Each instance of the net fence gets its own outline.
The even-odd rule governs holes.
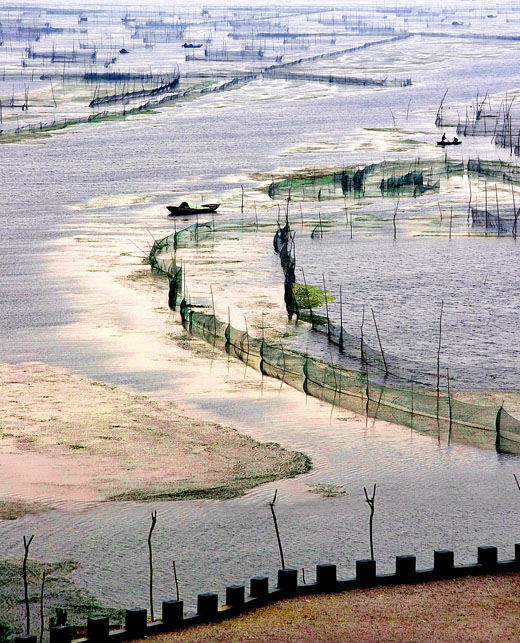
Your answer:
[[[182,322],[189,333],[224,351],[265,375],[279,380],[311,396],[327,402],[338,408],[345,408],[360,414],[408,427],[423,434],[427,434],[445,442],[460,442],[496,449],[501,452],[520,453],[520,422],[505,411],[502,407],[482,406],[457,400],[449,395],[437,395],[423,391],[385,386],[370,379],[368,373],[350,370],[285,348],[282,343],[276,344],[251,336],[248,332],[234,328],[231,324],[222,322],[215,315],[195,310],[183,299],[180,307]]]
[[[169,279],[169,306],[174,310],[179,308],[182,322],[188,332],[243,362],[264,375],[275,378],[313,397],[366,416],[405,426],[448,443],[452,441],[494,448],[501,452],[520,453],[520,421],[508,414],[502,406],[484,406],[455,399],[449,394],[416,388],[416,382],[408,379],[412,365],[416,374],[420,372],[420,366],[407,364],[403,360],[384,355],[369,346],[360,338],[348,334],[341,325],[337,326],[299,305],[294,293],[294,256],[291,250],[293,238],[288,224],[276,231],[273,245],[279,255],[284,274],[287,311],[299,320],[309,321],[315,329],[324,333],[346,353],[360,358],[360,370],[355,370],[330,362],[286,348],[282,343],[252,336],[248,331],[240,330],[193,305],[187,298],[182,267],[177,265],[175,255],[176,248],[194,243],[203,235],[214,235],[214,226],[207,223],[197,223],[155,242],[149,254],[150,266]],[[384,381],[368,368],[381,372],[386,370]]]

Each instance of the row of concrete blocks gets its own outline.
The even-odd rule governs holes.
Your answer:
[[[416,557],[412,555],[397,556],[395,574],[376,575],[376,561],[370,559],[356,561],[356,575],[354,579],[338,580],[336,564],[317,564],[316,569],[316,583],[298,585],[298,570],[291,568],[278,570],[278,584],[276,589],[269,592],[269,577],[261,576],[250,578],[250,596],[246,598],[244,585],[232,585],[226,588],[226,604],[219,610],[217,593],[198,594],[196,615],[184,617],[183,601],[171,600],[162,602],[162,620],[147,623],[147,609],[135,608],[125,610],[125,629],[109,631],[109,617],[88,617],[86,642],[93,643],[124,641],[196,625],[205,622],[224,619],[290,596],[298,596],[343,591],[351,589],[419,582],[503,572],[520,571],[520,544],[515,544],[515,559],[499,562],[497,548],[492,546],[478,546],[477,564],[454,566],[454,552],[450,550],[435,550],[434,555],[434,565],[432,569],[416,570]],[[75,628],[64,625],[50,628],[50,643],[71,643],[75,634]],[[36,635],[23,635],[15,637],[15,643],[37,643]]]

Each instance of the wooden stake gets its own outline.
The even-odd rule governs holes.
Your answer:
[[[150,609],[151,621],[154,622],[153,595],[153,568],[152,545],[151,540],[154,529],[156,525],[157,517],[157,512],[152,510],[151,515],[151,526],[149,532],[148,538],[149,560],[149,591]]]
[[[449,369],[446,369],[447,387],[448,398],[449,420],[448,442],[448,446],[449,445],[451,441],[452,427],[452,410],[450,390],[450,386]]]
[[[328,307],[328,301],[326,288],[325,281],[324,272],[322,276],[323,277],[323,281],[324,291],[326,310],[327,322],[327,334],[329,342],[330,342],[331,338],[330,329],[330,323]]]
[[[373,518],[375,510],[376,483],[373,486],[373,492],[371,497],[369,497],[366,487],[363,487],[366,501],[370,508],[369,531],[370,546],[371,558],[373,560],[375,560],[374,556],[373,535]]]
[[[365,304],[363,304],[362,311],[362,319],[360,331],[360,345],[361,359],[361,363],[363,364],[365,363],[363,347],[364,343],[364,334],[363,334],[365,315]]]
[[[385,374],[388,375],[389,373],[384,353],[377,324],[373,308],[371,308],[371,310],[375,327],[378,340],[381,352],[385,370]]]
[[[29,549],[31,543],[34,538],[32,534],[28,540],[24,535],[23,539],[24,547],[24,555],[22,571],[23,575],[24,589],[24,596],[26,612],[26,634],[30,636],[30,612],[28,592],[27,569],[27,564]]]
[[[43,639],[44,627],[44,589],[46,576],[46,572],[43,570],[42,579],[40,597],[40,630],[39,643],[42,643]]]
[[[442,329],[443,307],[444,303],[442,299],[441,306],[439,322],[439,338],[437,356],[437,403],[436,407],[437,415],[437,423],[439,419],[439,409],[440,387],[440,358],[442,335]]]
[[[277,496],[277,490],[276,488],[273,500],[269,504],[274,524],[277,541],[278,545],[281,564],[282,569],[285,569],[285,563],[282,545],[279,530],[276,516],[274,508]]]
[[[180,600],[180,596],[178,580],[176,569],[176,564],[174,559],[173,561],[173,567],[174,579],[176,590],[176,600],[178,601]]]

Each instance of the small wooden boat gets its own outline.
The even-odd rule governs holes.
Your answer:
[[[453,141],[447,141],[449,140],[444,141],[440,140],[442,141],[437,141],[437,145],[442,147],[454,145],[459,145],[463,142],[461,140]]]
[[[199,214],[203,214],[214,213],[218,208],[221,204],[204,204],[200,207],[196,208],[192,207],[191,208],[187,202],[183,202],[178,206],[166,206],[169,212],[169,216],[178,216]]]

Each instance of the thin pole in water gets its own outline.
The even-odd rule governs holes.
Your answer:
[[[495,183],[496,208],[497,210],[497,236],[500,236],[500,215],[499,210],[498,193],[497,186]]]
[[[282,569],[285,569],[285,563],[282,545],[279,530],[276,516],[274,507],[277,497],[277,489],[275,492],[273,499],[269,504],[274,524],[276,536],[278,544],[279,551]]]
[[[382,344],[376,320],[374,311],[372,307],[371,306],[371,310],[375,327],[378,340],[381,352],[385,370],[385,374],[388,375],[389,373],[386,361]]]
[[[449,421],[448,441],[448,445],[449,445],[451,441],[452,427],[452,411],[450,391],[450,386],[449,369],[446,369],[447,387],[448,399]]]
[[[324,272],[322,275],[323,280],[323,284],[325,301],[326,308],[327,322],[327,334],[329,342],[331,341],[330,324],[329,312],[328,307],[328,300],[326,288]]]
[[[439,413],[440,391],[440,357],[442,341],[442,327],[443,309],[444,303],[442,299],[441,304],[439,323],[439,337],[437,355],[437,400],[436,409],[437,425],[439,421]]]

